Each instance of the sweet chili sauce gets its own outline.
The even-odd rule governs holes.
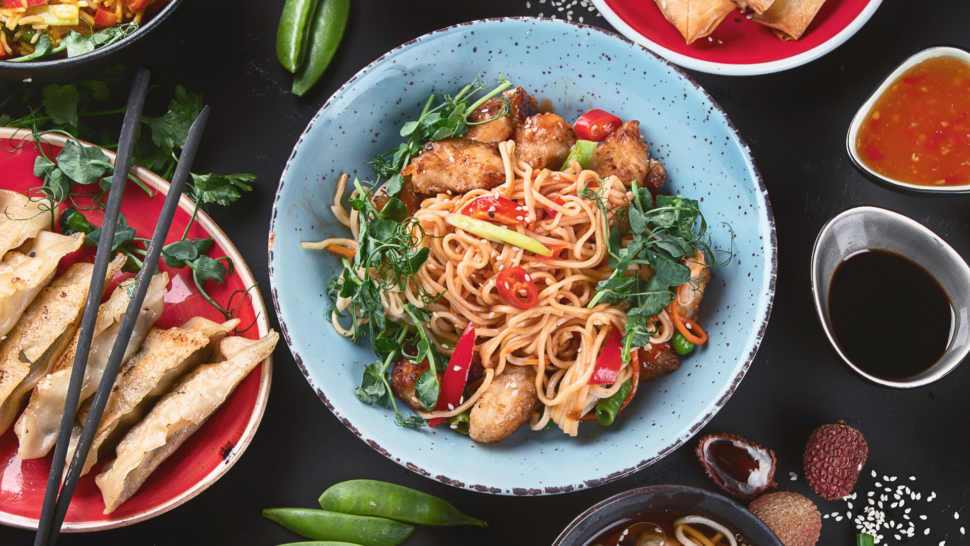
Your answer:
[[[970,63],[950,56],[939,56],[919,63],[902,74],[877,100],[859,129],[856,142],[856,148],[860,158],[869,168],[891,179],[919,185],[970,185]]]

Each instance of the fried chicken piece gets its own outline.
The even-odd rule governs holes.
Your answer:
[[[429,369],[429,364],[426,359],[416,363],[412,362],[405,356],[401,356],[394,363],[392,368],[390,386],[395,397],[404,402],[413,409],[425,411],[418,399],[415,392],[415,385],[418,379],[423,373]],[[439,379],[442,374],[439,373]]]
[[[421,154],[414,158],[402,172],[403,176],[411,176],[411,183],[415,193],[420,194],[454,193],[461,194],[474,189],[490,189],[505,182],[506,176],[502,159],[494,146],[471,140],[450,138],[439,141],[427,143]]]
[[[679,297],[675,300],[676,310],[679,315],[693,320],[697,319],[699,305],[702,299],[711,275],[711,269],[707,264],[702,250],[697,250],[694,257],[685,263],[689,268],[691,272],[691,282],[682,289],[684,292],[684,298],[688,303],[682,303]]]
[[[669,342],[652,344],[649,349],[640,347],[638,357],[641,369],[639,379],[640,383],[651,381],[660,376],[677,370],[680,366],[680,359]]]
[[[521,87],[507,90],[503,93],[503,99],[495,98],[488,100],[471,114],[470,121],[475,122],[481,122],[493,119],[501,112],[506,101],[509,107],[507,114],[490,122],[470,126],[466,137],[483,143],[497,143],[510,139],[517,128],[529,117],[538,114],[538,102]]]
[[[659,161],[649,159],[647,146],[643,139],[639,129],[639,122],[635,120],[630,120],[621,125],[615,132],[610,135],[598,146],[588,167],[604,177],[615,175],[624,182],[636,180],[638,187],[644,187],[646,180],[646,187],[656,190],[662,186],[666,177],[666,171]]]
[[[534,406],[538,401],[535,385],[536,373],[534,367],[526,366],[506,365],[502,374],[494,378],[488,388],[479,399],[470,412],[469,435],[474,441],[482,443],[496,443],[507,437],[530,421]]]
[[[559,170],[562,166],[572,147],[577,142],[577,136],[570,124],[558,115],[551,113],[530,116],[514,133],[515,153],[518,160],[526,163],[534,169],[546,169]]]

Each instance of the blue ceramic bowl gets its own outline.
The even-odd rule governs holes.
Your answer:
[[[600,29],[556,20],[520,18],[477,21],[428,34],[388,53],[358,73],[329,99],[301,136],[283,174],[271,220],[269,261],[273,295],[283,332],[297,362],[324,403],[354,433],[384,455],[418,473],[455,486],[499,494],[552,494],[599,485],[646,467],[685,443],[727,402],[751,364],[766,326],[774,291],[776,260],[775,233],[766,191],[748,149],[724,113],[704,90],[678,69],[638,45]],[[550,103],[567,121],[594,107],[611,111],[625,119],[638,119],[653,156],[661,159],[669,172],[667,190],[699,198],[718,247],[731,245],[728,223],[734,231],[734,257],[729,265],[715,270],[704,301],[700,321],[712,340],[685,360],[679,371],[640,388],[640,394],[612,427],[584,424],[577,439],[552,431],[534,433],[525,428],[497,445],[481,445],[444,427],[416,432],[396,426],[392,412],[362,404],[354,395],[365,366],[376,359],[368,344],[356,345],[334,333],[326,318],[329,306],[324,289],[341,265],[330,252],[302,250],[299,242],[350,236],[329,211],[340,172],[372,180],[375,174],[367,164],[376,154],[398,146],[400,125],[417,116],[430,93],[451,92],[479,77],[496,82],[501,75]]]

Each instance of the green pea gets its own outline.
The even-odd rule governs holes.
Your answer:
[[[31,29],[24,31],[20,38],[22,42],[23,41],[26,42],[30,42],[34,37],[36,35],[36,31],[32,29]]]
[[[322,76],[333,57],[342,38],[349,16],[350,0],[323,0],[323,4],[317,10],[316,16],[311,24],[307,56],[302,65],[296,73],[292,88],[292,92],[298,96],[304,96]]]
[[[319,510],[294,508],[263,509],[263,516],[302,536],[315,540],[351,543],[363,546],[396,546],[405,540],[414,530],[413,526],[383,518],[354,515]]]
[[[319,499],[320,506],[327,511],[364,516],[373,516],[422,525],[437,526],[455,526],[468,525],[487,526],[485,522],[465,515],[448,502],[428,494],[405,487],[378,481],[366,480],[353,480],[334,485],[321,495]]]
[[[672,346],[677,354],[683,356],[693,351],[695,344],[689,341],[678,331],[674,333],[671,342]]]

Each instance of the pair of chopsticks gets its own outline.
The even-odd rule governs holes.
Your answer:
[[[108,199],[94,265],[94,270],[83,314],[72,373],[34,546],[54,546],[111,391],[163,247],[193,162],[209,112],[208,105],[203,109],[191,127],[140,272],[137,277],[134,293],[124,316],[72,460],[62,485],[61,480],[77,411],[95,324],[100,306],[111,249],[149,82],[150,73],[141,68],[135,76],[128,100]]]

